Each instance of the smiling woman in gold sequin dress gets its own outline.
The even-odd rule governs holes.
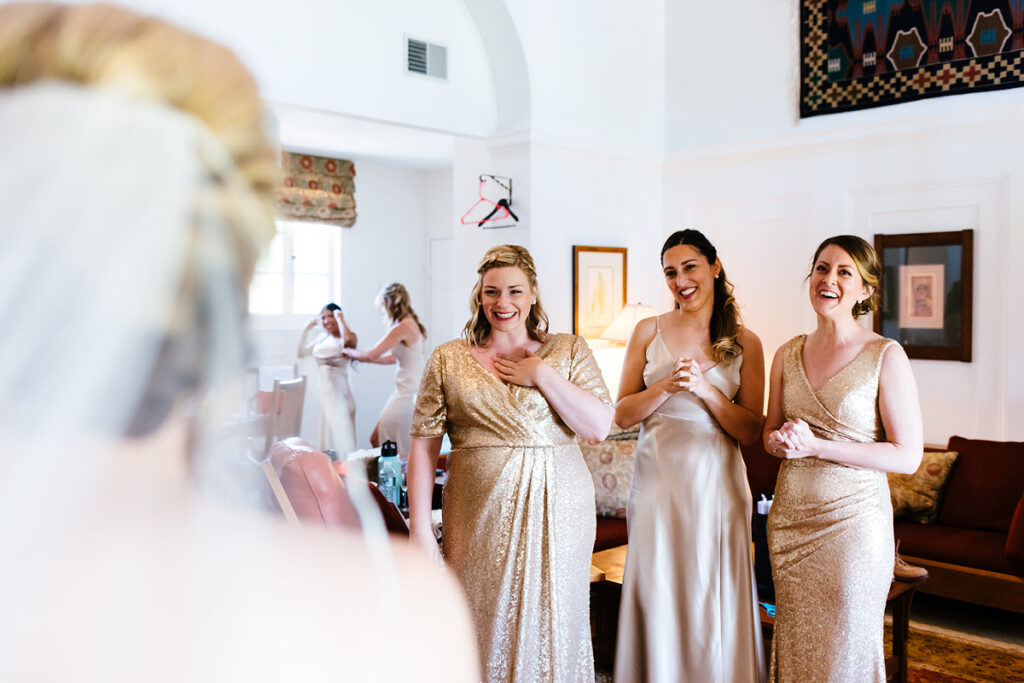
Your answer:
[[[777,351],[772,365],[770,398],[763,439],[768,453],[786,459],[779,472],[774,503],[767,523],[777,607],[770,666],[770,680],[788,682],[885,682],[882,620],[894,562],[892,512],[885,472],[914,473],[922,455],[922,427],[916,387],[908,360],[900,345],[859,325],[855,318],[875,308],[881,268],[873,248],[859,237],[844,235],[827,239],[816,250],[809,279],[809,294],[818,322],[814,333],[794,337]]]
[[[448,432],[454,449],[447,458],[449,475],[443,498],[444,561],[457,573],[471,607],[486,681],[594,681],[589,622],[589,571],[595,531],[594,489],[575,437],[599,440],[606,438],[613,415],[607,390],[587,342],[575,335],[546,333],[547,319],[539,302],[535,269],[529,253],[522,246],[506,245],[489,249],[478,267],[479,278],[470,298],[472,314],[462,338],[442,344],[431,355],[421,383],[412,428],[413,443],[409,463],[410,532],[414,540],[434,554],[438,549],[430,528],[430,505],[435,467],[443,433]]]

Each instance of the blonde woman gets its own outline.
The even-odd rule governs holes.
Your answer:
[[[461,338],[442,344],[432,353],[420,388],[412,430],[413,444],[409,465],[411,532],[414,540],[436,556],[437,545],[431,532],[430,513],[435,466],[444,432],[448,432],[454,449],[448,457],[449,476],[443,499],[444,559],[461,581],[473,614],[486,681],[594,681],[589,622],[589,570],[595,532],[594,488],[576,439],[604,440],[610,428],[612,412],[606,388],[590,349],[580,336],[547,333],[547,317],[540,302],[536,271],[530,253],[522,246],[506,245],[489,249],[479,263],[477,281],[470,298],[471,315]]]
[[[240,479],[240,469],[218,478],[217,461],[231,443],[209,438],[217,429],[216,410],[239,396],[224,380],[240,375],[247,349],[244,321],[246,292],[257,257],[273,235],[274,154],[263,133],[264,106],[251,75],[229,51],[172,25],[109,5],[39,4],[0,5],[0,187],[18,199],[4,204],[0,230],[0,315],[8,329],[0,337],[0,440],[11,445],[0,463],[0,543],[6,558],[0,592],[0,679],[20,681],[300,681],[335,676],[343,680],[479,680],[467,616],[454,583],[406,548],[373,556],[365,539],[346,531],[300,528],[210,497],[219,484]],[[441,628],[448,644],[443,661],[431,641],[408,638],[409,659],[389,658],[394,646],[380,635],[407,628],[410,634]],[[48,322],[57,311],[77,338],[48,334]],[[412,593],[422,581],[432,586],[432,594]]]
[[[426,331],[412,307],[407,289],[401,283],[393,283],[380,290],[375,302],[391,326],[383,337],[370,349],[345,349],[345,355],[355,360],[381,364],[397,364],[395,389],[389,397],[370,438],[371,445],[376,448],[389,439],[397,444],[399,454],[407,458],[410,451],[409,428],[411,424],[416,395],[425,360],[424,348]]]
[[[639,322],[628,344],[616,412],[616,423],[625,428],[641,423],[632,488],[627,509],[629,544],[624,576],[615,667],[616,681],[691,681],[751,683],[765,679],[751,552],[751,496],[738,443],[752,444],[760,435],[764,392],[764,361],[760,339],[743,325],[717,250],[701,232],[690,229],[674,232],[662,246],[661,263],[665,282],[676,304],[673,311]]]

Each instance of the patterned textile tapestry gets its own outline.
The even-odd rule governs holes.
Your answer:
[[[800,112],[802,117],[853,110],[951,94],[1024,86],[1024,0],[801,0],[801,83]]]
[[[279,216],[286,219],[324,223],[352,228],[356,220],[354,193],[354,182],[355,170],[352,161],[285,152],[282,156],[283,184],[278,188],[277,207]]]

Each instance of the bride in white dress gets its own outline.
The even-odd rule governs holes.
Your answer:
[[[0,231],[0,439],[5,445],[0,470],[0,562],[0,681],[147,681],[183,683],[214,681],[417,680],[474,682],[480,679],[468,612],[455,582],[406,544],[389,541],[373,505],[357,501],[364,532],[306,527],[225,501],[215,493],[244,477],[230,439],[218,440],[220,423],[237,405],[247,353],[246,294],[257,256],[274,234],[275,153],[265,137],[265,106],[249,73],[227,49],[164,22],[106,4],[0,4],[0,187],[17,199],[4,204]],[[49,334],[55,315],[68,334]],[[444,632],[443,657],[435,639],[419,636]]]
[[[375,302],[391,326],[383,337],[370,349],[345,349],[344,354],[355,360],[383,364],[397,364],[395,389],[389,397],[370,438],[371,446],[376,448],[389,439],[397,444],[399,454],[408,458],[411,441],[410,432],[417,393],[425,363],[425,342],[426,330],[411,307],[409,295],[405,287],[399,283],[392,283],[381,290]]]
[[[737,440],[750,444],[760,436],[764,390],[764,361],[760,339],[741,324],[737,307],[715,249],[701,232],[689,229],[671,234],[662,250],[663,275],[677,305],[674,311],[639,322],[627,347],[615,420],[623,429],[642,422],[627,515],[629,541],[622,592],[614,678],[620,682],[644,681],[720,683],[762,681],[765,675],[751,553],[751,497]]]
[[[320,449],[334,449],[344,454],[356,450],[355,427],[355,413],[356,407],[349,380],[350,359],[342,351],[356,346],[357,337],[347,326],[340,307],[334,303],[327,303],[317,318],[311,319],[304,329],[298,347],[298,358],[314,357],[320,374],[319,396],[322,407],[320,417]],[[336,426],[340,434],[333,434],[332,425]]]

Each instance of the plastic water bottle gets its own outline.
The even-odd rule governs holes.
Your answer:
[[[378,458],[378,469],[377,478],[378,488],[385,497],[397,506],[400,504],[402,474],[401,469],[401,461],[398,455],[396,442],[386,440],[381,446],[381,454]]]

